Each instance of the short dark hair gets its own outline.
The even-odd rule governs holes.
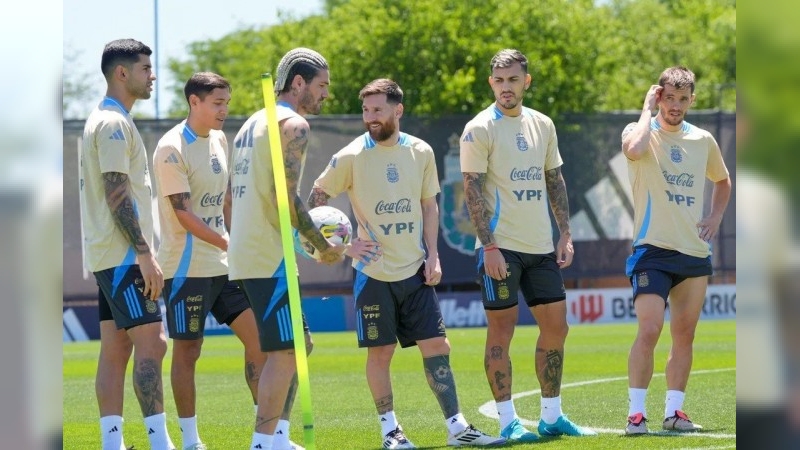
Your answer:
[[[385,94],[388,103],[398,104],[402,103],[403,97],[403,92],[399,85],[394,80],[383,78],[381,79],[377,79],[372,81],[362,88],[359,94],[359,99],[362,100],[367,96],[381,94]]]
[[[232,90],[229,82],[225,78],[218,74],[211,72],[199,72],[192,75],[185,85],[184,90],[185,97],[188,102],[191,95],[197,95],[202,101],[210,93],[217,88]]]
[[[684,66],[674,66],[664,70],[660,76],[658,84],[663,87],[667,84],[673,85],[677,89],[681,89],[690,88],[690,92],[694,94],[695,86],[695,76],[693,72]]]
[[[490,67],[492,71],[497,68],[505,68],[509,67],[515,63],[520,63],[525,74],[528,74],[528,60],[526,56],[518,50],[514,49],[503,49],[496,53],[491,60]]]
[[[137,40],[133,39],[119,39],[107,43],[104,48],[101,61],[101,70],[106,79],[110,79],[112,73],[115,67],[121,64],[130,67],[139,61],[141,55],[150,56],[153,52],[148,46]]]

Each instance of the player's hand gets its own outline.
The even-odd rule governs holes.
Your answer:
[[[442,276],[442,272],[440,262],[438,255],[434,255],[428,257],[425,262],[425,269],[424,273],[425,277],[425,284],[431,286],[438,285],[441,281]]]
[[[709,241],[715,237],[718,233],[720,225],[722,218],[721,216],[708,216],[697,223],[698,233],[699,237],[705,241]]]
[[[661,94],[663,87],[656,85],[652,85],[648,91],[645,98],[643,106],[645,110],[652,111],[656,110],[658,103],[661,99]]]
[[[487,275],[496,280],[500,281],[504,280],[510,275],[503,255],[499,249],[492,243],[489,249],[484,248],[484,270]]]
[[[347,244],[340,244],[334,245],[328,241],[329,247],[325,250],[320,250],[320,257],[319,262],[323,264],[329,265],[333,265],[343,261],[345,252],[347,249]]]
[[[570,233],[562,234],[558,242],[556,252],[557,263],[561,269],[569,267],[573,261],[574,255],[574,249]]]
[[[145,297],[148,297],[155,301],[160,296],[164,286],[164,280],[162,271],[155,258],[149,251],[148,253],[139,255],[138,258],[140,269],[144,282],[144,289],[142,292]]]
[[[357,237],[347,248],[344,255],[357,260],[366,265],[368,265],[382,257],[382,249],[379,242],[371,240],[363,240]]]

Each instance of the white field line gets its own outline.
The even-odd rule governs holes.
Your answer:
[[[736,434],[710,433],[693,433],[664,431],[650,431],[650,435],[659,435],[689,437],[704,437],[722,439],[736,438]],[[573,387],[627,380],[627,376],[605,378],[562,384],[561,389]],[[488,418],[499,419],[493,399],[479,406],[478,411]],[[731,371],[735,370],[735,368],[726,368],[722,369],[700,370],[691,372],[694,375],[700,375]],[[619,429],[615,429],[588,427],[600,433],[617,434],[623,435],[625,430]],[[512,394],[512,399],[520,398],[533,395],[539,395],[541,392],[540,388],[539,389]],[[519,418],[520,422],[525,425],[532,427],[538,427],[538,420],[535,421],[523,418]],[[717,449],[734,448],[736,447],[709,447],[708,450]],[[654,374],[654,377],[661,377],[666,376],[662,373]]]

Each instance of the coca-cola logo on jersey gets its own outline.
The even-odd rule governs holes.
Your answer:
[[[688,187],[693,187],[694,183],[694,175],[685,172],[680,174],[672,174],[664,170],[663,175],[667,183],[672,185]]]
[[[411,212],[411,203],[409,199],[405,198],[399,200],[395,202],[384,202],[383,200],[379,201],[375,208],[375,214],[378,215],[386,214],[403,213],[407,213]]]
[[[532,166],[532,167],[520,169],[516,168],[516,167],[511,170],[510,177],[510,181],[519,181],[542,180],[542,168],[540,167]]]
[[[200,207],[220,206],[223,204],[224,196],[224,192],[220,192],[219,194],[213,195],[205,192],[201,198]]]

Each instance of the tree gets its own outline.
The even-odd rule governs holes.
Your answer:
[[[88,114],[93,106],[91,102],[97,98],[97,89],[90,83],[88,74],[84,72],[78,73],[72,70],[62,72],[62,110],[63,118],[67,119],[74,118],[85,118]],[[70,49],[65,49],[64,58],[64,65],[73,68],[78,66],[76,62],[81,53]]]
[[[301,19],[286,18],[282,23],[267,28],[238,30],[219,39],[190,44],[186,61],[169,60],[175,79],[187,79],[194,71],[211,70],[226,76],[234,87],[231,115],[248,115],[263,106],[259,75],[274,70],[280,57],[290,48],[301,46],[313,48],[327,57],[331,67],[331,96],[324,109],[329,114],[360,114],[357,93],[366,82],[379,77],[393,78],[404,88],[407,115],[474,114],[493,100],[487,81],[491,57],[502,48],[515,47],[527,54],[534,86],[526,94],[525,104],[550,115],[638,108],[644,93],[663,68],[680,63],[690,66],[699,76],[698,108],[716,106],[716,86],[735,81],[735,2],[716,0],[613,0],[596,5],[593,0],[493,0],[479,1],[447,0],[325,0],[324,14]],[[186,109],[176,103],[169,112]]]

